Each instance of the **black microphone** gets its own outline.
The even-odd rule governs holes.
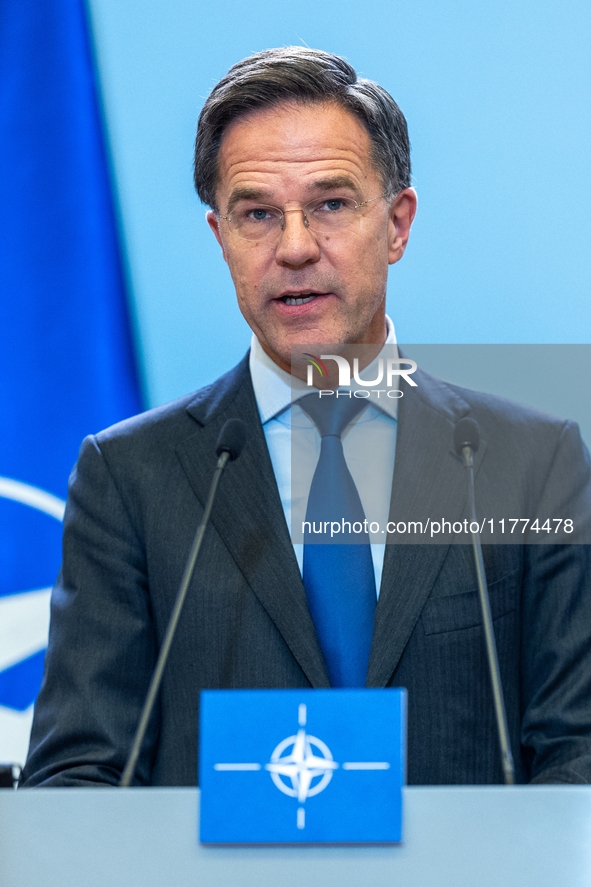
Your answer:
[[[216,453],[218,460],[211,484],[205,508],[195,536],[170,618],[138,724],[132,746],[118,786],[126,789],[131,783],[148,724],[159,690],[165,667],[189,586],[191,581],[220,478],[227,463],[238,458],[245,444],[247,434],[245,424],[239,419],[234,418],[226,421],[219,434],[216,447]]]
[[[243,421],[237,418],[233,418],[226,421],[219,434],[216,447],[216,456],[221,456],[224,451],[228,453],[230,462],[236,460],[241,453],[246,441],[246,427]]]
[[[466,417],[459,420],[455,425],[453,437],[455,450],[458,455],[462,456],[464,448],[469,447],[474,453],[478,450],[480,442],[480,435],[478,423],[472,418]]]
[[[454,428],[453,440],[456,453],[462,457],[469,476],[470,530],[477,577],[479,597],[483,621],[486,649],[501,753],[505,784],[514,785],[514,767],[511,749],[494,632],[480,538],[479,525],[476,517],[474,477],[474,454],[478,449],[480,442],[479,424],[472,418],[466,417],[458,421]]]

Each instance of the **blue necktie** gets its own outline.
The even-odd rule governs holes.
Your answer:
[[[341,436],[350,423],[367,405],[362,399],[333,395],[321,397],[315,392],[297,402],[315,424],[321,436],[321,450],[309,493],[304,540],[303,579],[311,612],[332,687],[364,687],[366,681],[376,602],[375,580],[369,536],[364,527],[365,514],[358,492],[345,460]],[[331,521],[339,524],[339,532],[331,536]]]

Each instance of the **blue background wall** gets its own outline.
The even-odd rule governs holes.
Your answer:
[[[419,195],[419,211],[406,257],[390,271],[389,309],[402,342],[589,343],[591,328],[590,282],[591,194],[588,150],[591,127],[590,7],[587,1],[499,0],[493,4],[463,0],[401,2],[300,0],[297,4],[225,0],[210,4],[188,0],[89,0],[122,219],[142,363],[150,406],[162,403],[206,383],[234,364],[248,346],[250,334],[236,307],[230,277],[204,220],[204,211],[191,187],[191,155],[196,121],[206,94],[232,63],[254,51],[278,45],[303,43],[345,55],[359,72],[380,82],[391,92],[407,115],[413,145],[414,179]]]

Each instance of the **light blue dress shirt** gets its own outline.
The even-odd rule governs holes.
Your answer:
[[[263,350],[254,334],[251,341],[250,368],[255,396],[288,528],[292,529],[292,520],[304,520],[311,481],[320,454],[321,438],[312,421],[294,402],[300,395],[309,394],[311,389],[302,382],[279,368]],[[369,405],[342,435],[343,448],[348,467],[355,482],[368,521],[380,529],[370,533],[371,548],[377,594],[380,588],[385,548],[386,525],[388,520],[394,466],[397,423],[397,399],[373,395],[367,400]],[[385,345],[396,347],[395,331],[391,320],[387,316],[388,334]],[[361,372],[365,379],[374,379],[379,354],[372,364]],[[301,573],[303,569],[303,544],[295,542],[294,549]],[[292,477],[292,433],[297,441],[297,460],[293,462],[297,477]],[[351,380],[352,389],[365,387]],[[392,356],[391,347],[387,353]]]

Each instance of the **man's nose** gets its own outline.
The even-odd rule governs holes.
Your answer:
[[[303,209],[284,210],[283,224],[276,250],[276,258],[279,263],[297,267],[316,261],[320,258],[320,251],[317,239],[308,226],[308,222]]]

